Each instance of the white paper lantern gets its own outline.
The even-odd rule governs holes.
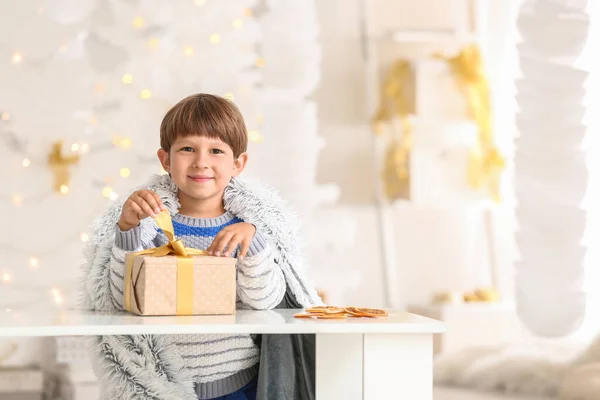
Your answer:
[[[523,77],[517,81],[519,112],[517,123],[519,134],[515,159],[517,208],[516,213],[519,230],[515,236],[521,257],[517,264],[516,291],[518,314],[526,326],[537,335],[550,337],[567,335],[579,327],[583,321],[585,312],[584,269],[585,247],[580,243],[586,227],[587,213],[581,207],[588,180],[584,151],[580,148],[586,129],[583,123],[585,108],[583,101],[588,73],[570,65],[580,52],[586,41],[589,22],[584,3],[575,4],[557,1],[531,1],[521,9],[517,25],[524,41],[518,45]]]

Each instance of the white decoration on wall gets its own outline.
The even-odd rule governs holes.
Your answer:
[[[585,247],[581,243],[586,224],[586,212],[581,206],[589,178],[581,145],[586,129],[582,121],[585,110],[583,102],[587,72],[576,68],[572,65],[586,42],[589,20],[584,3],[555,0],[529,1],[521,8],[517,24],[523,40],[518,46],[522,76],[517,82],[519,113],[516,118],[519,134],[515,159],[517,208],[516,212],[518,227],[516,239],[521,258],[517,265],[516,290],[518,315],[527,327],[536,334],[550,337],[567,335],[579,327],[583,320],[586,305],[583,283]]]
[[[97,0],[46,0],[41,3],[43,4],[40,13],[45,13],[50,20],[62,24],[74,24],[82,22],[88,18],[96,6],[98,2]]]
[[[261,50],[265,63],[263,69],[263,95],[259,102],[265,122],[259,129],[265,140],[259,144],[251,143],[252,160],[249,164],[248,172],[255,177],[268,182],[276,187],[297,212],[302,226],[301,233],[305,247],[309,272],[317,288],[327,293],[327,301],[332,304],[340,304],[346,291],[357,287],[360,281],[357,270],[350,270],[339,262],[340,255],[347,254],[354,243],[355,220],[350,214],[340,215],[327,210],[326,206],[334,204],[340,195],[337,185],[316,184],[317,167],[319,155],[325,143],[318,131],[318,117],[316,103],[309,98],[317,87],[321,78],[321,47],[318,41],[319,28],[314,1],[270,0],[266,2],[266,11],[259,19],[262,33]],[[291,26],[302,26],[302,29],[290,29]]]

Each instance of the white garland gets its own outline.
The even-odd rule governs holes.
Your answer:
[[[519,316],[529,329],[541,336],[565,336],[579,327],[585,314],[586,296],[583,290],[584,260],[586,249],[581,243],[586,225],[586,211],[581,208],[588,181],[585,153],[581,148],[586,129],[583,120],[585,109],[583,102],[587,72],[574,67],[573,62],[581,51],[587,37],[589,20],[584,2],[530,1],[521,9],[517,24],[523,40],[518,46],[522,76],[517,82],[519,113],[516,118],[519,134],[515,159],[518,233],[515,237],[521,258],[517,265],[516,292]]]

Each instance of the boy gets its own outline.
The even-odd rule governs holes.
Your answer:
[[[123,309],[123,264],[125,253],[166,244],[167,240],[151,218],[166,208],[171,212],[176,237],[184,241],[185,246],[206,250],[213,256],[237,256],[237,286],[238,308],[271,309],[281,304],[288,288],[293,294],[291,304],[319,304],[320,300],[311,288],[303,284],[304,279],[291,269],[296,278],[291,278],[290,270],[284,271],[290,263],[281,259],[294,251],[281,238],[286,235],[257,220],[277,243],[274,249],[269,242],[269,237],[226,207],[224,201],[227,196],[236,201],[230,201],[230,209],[240,203],[239,214],[246,214],[245,208],[252,210],[252,204],[243,205],[247,195],[236,197],[234,178],[243,171],[247,162],[247,134],[243,118],[236,106],[228,100],[208,94],[197,94],[184,99],[167,112],[160,126],[160,148],[157,155],[168,176],[159,178],[147,188],[136,191],[124,202],[117,221],[108,270],[95,270],[94,265],[101,254],[88,254],[91,266],[86,283],[92,309]],[[189,387],[181,388],[192,380],[195,399],[254,399],[256,395],[260,349],[251,335],[172,335],[164,346],[166,353],[154,352],[151,344],[147,345],[148,355],[134,364],[161,374],[165,365],[181,363],[181,374],[174,370],[168,384],[182,382],[181,386],[167,388],[175,392],[164,393],[166,397],[189,398]],[[116,360],[118,373],[105,364],[102,373],[109,380],[126,379],[134,382],[133,391],[142,390],[151,398],[163,398],[155,394],[157,383],[151,380],[141,385],[142,371],[122,375],[124,366],[129,360]],[[102,362],[117,352],[106,352],[106,346],[127,348],[130,343],[118,343],[102,337],[100,342]],[[100,291],[105,291],[107,300],[103,300]]]

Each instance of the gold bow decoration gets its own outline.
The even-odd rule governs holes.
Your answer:
[[[68,191],[68,187],[70,179],[70,167],[79,161],[79,156],[75,155],[63,156],[62,151],[63,141],[57,141],[52,144],[51,152],[48,154],[47,161],[49,166],[52,170],[54,175],[53,184],[53,189],[55,192],[64,194]]]
[[[392,130],[385,153],[383,168],[381,172],[384,185],[383,189],[387,198],[391,200],[398,199],[407,195],[410,187],[410,151],[412,147],[412,127],[410,116],[414,109],[409,92],[411,76],[413,72],[411,64],[405,60],[397,60],[391,67],[380,89],[380,103],[379,108],[372,120],[373,128],[376,133],[381,136],[384,134],[386,126],[391,126]],[[393,122],[399,118],[400,128]]]
[[[470,151],[468,165],[467,180],[470,186],[476,189],[485,188],[489,196],[496,201],[501,201],[500,189],[501,177],[507,163],[494,142],[492,120],[492,111],[489,87],[484,72],[481,54],[477,45],[468,45],[455,57],[446,57],[436,54],[434,58],[446,60],[466,98],[469,118],[473,120],[477,126],[478,132],[477,145]],[[372,121],[374,132],[380,136],[384,134],[386,126],[392,125],[395,118],[400,118],[400,139],[398,132],[393,132],[385,152],[382,176],[386,196],[392,200],[400,198],[403,192],[407,192],[410,184],[410,156],[412,145],[412,127],[409,116],[416,111],[409,92],[412,69],[411,64],[405,60],[399,60],[393,63],[380,89],[380,105]]]
[[[125,310],[132,312],[132,295],[134,287],[134,258],[143,255],[158,257],[173,255],[177,256],[177,298],[176,315],[189,315],[193,314],[193,290],[194,286],[193,273],[194,262],[192,256],[197,255],[209,255],[206,251],[185,247],[181,239],[175,239],[171,217],[168,211],[163,210],[154,218],[157,224],[167,237],[170,242],[160,247],[129,253],[127,253],[124,280],[124,305]]]
[[[478,129],[477,145],[470,151],[467,179],[470,185],[475,189],[485,188],[489,195],[496,201],[501,201],[500,187],[501,183],[501,177],[506,165],[505,159],[500,152],[494,142],[491,99],[488,81],[485,77],[481,53],[477,45],[468,45],[459,54],[453,57],[446,57],[436,54],[436,58],[445,60],[449,66],[466,98],[469,116],[475,123]]]

